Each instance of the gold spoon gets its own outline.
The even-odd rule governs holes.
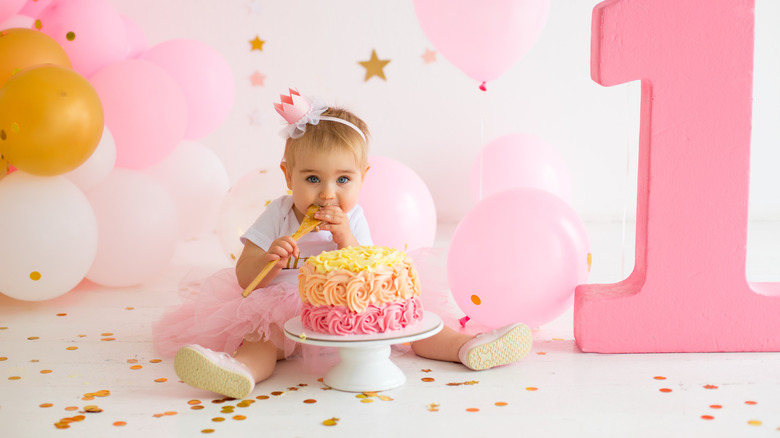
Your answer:
[[[314,218],[314,214],[322,207],[313,203],[307,210],[302,222],[297,230],[291,237],[296,241],[315,228],[322,222]],[[243,292],[242,295],[245,299],[272,269],[279,260],[274,260],[267,263],[263,269],[247,287]]]

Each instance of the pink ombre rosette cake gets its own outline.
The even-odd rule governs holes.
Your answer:
[[[420,299],[420,283],[411,259],[402,251],[386,247],[362,246],[326,252],[314,257],[310,257],[300,270],[299,278],[299,292],[302,303],[301,321],[304,329],[332,335],[373,334],[402,329],[423,319],[423,311]]]

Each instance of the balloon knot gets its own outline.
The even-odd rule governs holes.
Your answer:
[[[487,91],[486,84],[486,83],[484,80],[481,85],[479,87],[480,90],[483,91]]]
[[[466,316],[462,317],[464,318],[459,319],[459,321],[462,327],[465,327],[467,322],[470,320],[470,317]]]

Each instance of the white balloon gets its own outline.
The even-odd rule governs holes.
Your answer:
[[[36,301],[52,299],[70,291],[84,278],[95,258],[98,238],[96,218],[86,196],[71,182],[62,176],[44,177],[29,175],[19,170],[0,180],[0,205],[2,209],[0,216],[0,292],[13,298],[28,301]]]
[[[287,189],[283,173],[280,169],[256,169],[242,176],[229,190],[222,202],[219,215],[217,232],[223,249],[231,261],[235,262],[240,255],[243,247],[239,239],[255,221],[271,201],[287,193]]]
[[[219,157],[207,147],[195,142],[186,140],[181,142],[167,158],[147,169],[148,173],[164,186],[171,194],[177,209],[179,224],[179,238],[184,239],[193,238],[208,230],[213,230],[216,225],[217,213],[221,202],[229,187],[228,175]]]
[[[113,168],[116,160],[116,146],[113,136],[106,126],[104,129],[100,142],[91,156],[77,168],[63,175],[69,179],[79,187],[82,191],[86,192],[95,187],[107,177]]]
[[[141,172],[117,167],[98,187],[87,193],[87,197],[92,205],[97,219],[99,236],[97,254],[94,263],[87,274],[87,278],[96,283],[107,286],[130,286],[139,284],[165,269],[173,256],[178,239],[176,212],[170,194],[153,178]]]

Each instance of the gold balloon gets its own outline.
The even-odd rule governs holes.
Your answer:
[[[0,31],[0,87],[4,84],[7,80],[17,72],[30,67],[43,64],[52,64],[71,68],[71,63],[65,51],[53,38],[39,31],[22,28],[13,28]]]
[[[18,72],[0,88],[0,152],[8,162],[20,170],[36,175],[45,176],[61,174],[73,170],[89,158],[99,143],[104,127],[104,113],[98,94],[87,80],[70,68],[52,65],[42,65]]]

